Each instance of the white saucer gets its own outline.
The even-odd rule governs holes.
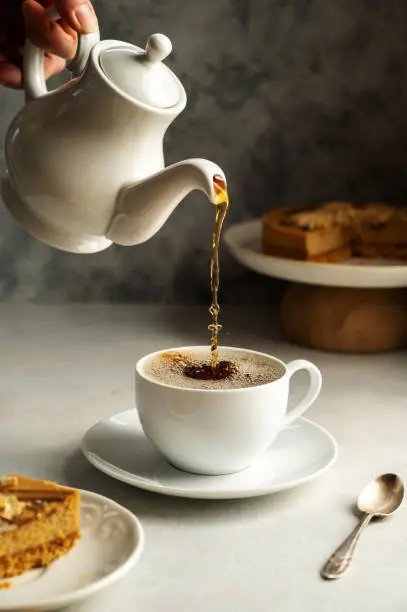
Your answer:
[[[113,416],[96,424],[84,436],[82,447],[85,457],[97,468],[116,479],[137,487],[162,494],[182,497],[210,499],[228,499],[250,497],[273,493],[296,486],[314,478],[330,467],[337,457],[337,445],[332,436],[321,427],[306,419],[299,419],[291,426],[282,432],[272,446],[256,464],[239,473],[225,476],[203,476],[186,473],[171,466],[152,446],[143,433],[136,410],[131,410]]]
[[[122,578],[130,571],[140,558],[144,545],[144,535],[140,522],[133,514],[112,500],[92,492],[81,491],[80,519],[81,523],[81,538],[73,549],[64,557],[56,561],[47,568],[31,571],[21,576],[7,580],[0,580],[0,584],[10,581],[13,585],[10,589],[0,590],[0,610],[9,612],[19,610],[40,612],[48,610],[55,610],[93,595]]]
[[[286,280],[303,283],[338,287],[361,288],[394,288],[407,286],[407,266],[405,261],[397,260],[370,260],[354,258],[344,263],[323,263],[299,261],[266,255],[262,253],[261,244],[261,223],[259,219],[234,225],[225,230],[224,240],[233,256],[244,266],[261,274]]]

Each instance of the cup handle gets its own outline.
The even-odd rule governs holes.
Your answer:
[[[296,360],[287,364],[287,373],[290,380],[294,373],[300,370],[305,370],[309,372],[310,376],[310,380],[309,387],[303,399],[286,414],[284,419],[283,428],[289,425],[298,418],[314,403],[320,392],[322,384],[322,376],[320,370],[312,363],[306,360]]]
[[[44,73],[44,54],[43,50],[34,45],[28,38],[25,44],[23,63],[23,75],[24,87],[27,100],[33,100],[48,94]],[[99,29],[95,33],[78,36],[78,44],[76,56],[66,67],[70,70],[74,77],[78,77],[83,71],[87,63],[92,48],[100,39]],[[56,21],[60,18],[56,8],[53,4],[47,10],[51,20]]]

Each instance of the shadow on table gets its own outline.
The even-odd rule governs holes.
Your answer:
[[[296,505],[296,501],[301,495],[301,504],[312,504],[317,491],[318,483],[309,483],[292,490],[265,496],[231,500],[208,500],[173,497],[141,490],[116,480],[100,472],[89,464],[78,448],[68,459],[64,472],[64,481],[71,486],[95,492],[110,498],[124,506],[142,518],[147,517],[151,519],[158,518],[162,520],[193,522],[198,518],[202,520],[208,519],[221,521],[225,519],[240,520],[243,513],[246,518],[260,519],[269,517],[275,511],[281,512]]]

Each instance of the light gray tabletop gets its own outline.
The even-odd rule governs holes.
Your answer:
[[[134,364],[139,357],[152,350],[207,342],[207,309],[157,306],[23,306],[12,304],[0,306],[0,473],[15,472],[52,479],[107,495],[137,513],[146,531],[146,550],[140,562],[128,577],[96,598],[71,609],[76,612],[110,612],[114,610],[145,612],[271,612],[404,612],[407,608],[407,506],[389,520],[372,524],[362,537],[350,573],[341,580],[330,584],[318,578],[321,565],[356,522],[351,506],[361,487],[376,474],[394,470],[407,480],[407,361],[405,352],[371,356],[344,356],[306,350],[285,343],[276,329],[272,310],[254,311],[225,307],[222,312],[224,327],[222,343],[262,350],[287,360],[303,356],[320,366],[324,379],[323,392],[307,416],[331,431],[339,445],[339,459],[332,469],[315,481],[291,491],[272,496],[238,501],[206,501],[179,499],[147,493],[110,479],[89,465],[79,451],[82,436],[96,421],[134,406]]]

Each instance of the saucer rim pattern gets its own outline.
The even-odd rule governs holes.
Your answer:
[[[319,431],[320,435],[329,441],[331,454],[325,465],[313,472],[301,478],[289,480],[285,484],[262,486],[250,489],[244,488],[233,489],[203,490],[198,487],[185,489],[170,485],[166,485],[122,469],[107,461],[92,451],[89,447],[89,439],[96,429],[106,424],[113,419],[131,413],[137,413],[137,409],[131,409],[110,416],[94,424],[83,436],[81,448],[86,459],[98,470],[112,478],[128,485],[154,493],[181,498],[217,500],[238,499],[257,497],[276,493],[291,489],[311,481],[315,479],[331,468],[338,458],[338,445],[334,437],[322,426],[309,419],[301,417],[294,422],[288,429],[301,423]],[[185,472],[181,472],[187,477],[194,479],[209,478],[213,479],[233,477],[233,474],[225,476],[204,476]],[[167,461],[162,457],[163,462]],[[141,431],[141,425],[138,424]]]

